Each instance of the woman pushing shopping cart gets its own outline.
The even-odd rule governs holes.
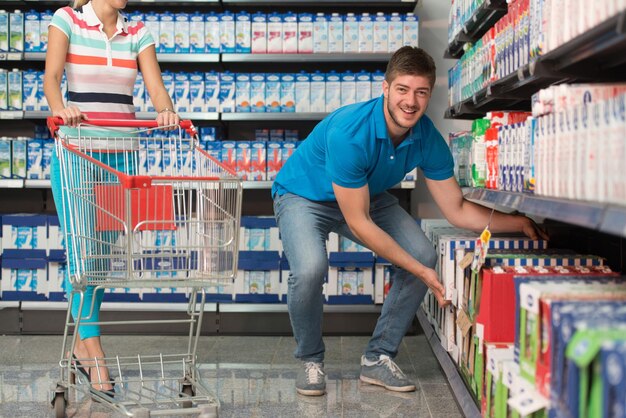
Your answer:
[[[53,404],[57,417],[64,416],[72,388],[127,416],[145,416],[195,414],[202,412],[217,415],[218,402],[202,382],[196,362],[196,351],[203,317],[206,287],[232,281],[236,275],[242,184],[235,174],[198,147],[197,135],[191,121],[181,121],[174,131],[162,132],[155,121],[121,120],[90,120],[69,131],[59,129],[64,122],[59,118],[48,118],[48,125],[55,139],[61,177],[62,207],[58,210],[63,213],[71,287],[60,362],[61,376],[53,394]],[[174,354],[153,354],[121,353],[103,358],[75,358],[72,354],[81,321],[88,321],[90,326],[189,324],[187,352]],[[187,317],[183,319],[116,321],[93,321],[97,297],[91,298],[86,304],[84,296],[88,289],[97,295],[115,288],[140,289],[144,292],[154,292],[160,289],[187,289],[188,299]],[[86,373],[83,364],[97,369],[106,364],[111,376],[97,381],[113,390],[95,390],[93,377]],[[154,164],[158,159],[167,155],[168,164]],[[71,316],[71,306],[78,304],[78,313]],[[154,240],[157,235],[166,239]]]

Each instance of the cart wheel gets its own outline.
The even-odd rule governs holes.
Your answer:
[[[181,390],[182,394],[187,395],[185,396],[193,397],[195,394],[192,385],[186,384],[187,385],[183,385]],[[182,408],[191,408],[193,405],[192,401],[188,400],[186,400],[182,402]]]
[[[66,402],[65,398],[64,393],[56,393],[55,398],[54,396],[53,404],[55,412],[55,417],[58,418],[65,418]]]

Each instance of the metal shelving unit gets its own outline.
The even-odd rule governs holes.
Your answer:
[[[240,62],[245,63],[264,62],[275,63],[328,62],[336,62],[339,60],[342,62],[387,62],[390,58],[392,54],[388,53],[324,53],[298,54],[236,54],[221,54],[221,62]]]
[[[444,52],[444,58],[460,58],[464,52],[464,47],[466,43],[474,43],[479,39],[503,16],[508,12],[507,4],[505,0],[485,0],[474,12],[470,18],[464,23],[462,28],[450,43]]]
[[[220,120],[225,121],[309,121],[322,120],[328,113],[296,113],[298,112],[288,113],[277,112],[275,113],[261,112],[259,113],[222,113],[220,116]]]
[[[466,418],[481,418],[480,411],[458,371],[456,366],[451,358],[441,345],[440,341],[431,325],[427,319],[421,307],[417,313],[417,318],[428,342],[433,352],[444,372],[447,378],[452,391],[461,410]]]
[[[537,60],[498,80],[477,92],[471,97],[448,108],[445,113],[446,118],[474,119],[492,110],[529,110],[532,93],[556,83],[591,80],[595,82],[621,80],[626,70],[626,56],[623,52],[626,48],[626,10],[585,33],[538,58]]]

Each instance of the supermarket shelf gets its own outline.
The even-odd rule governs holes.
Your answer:
[[[430,346],[446,376],[453,393],[460,408],[463,414],[467,418],[481,418],[480,411],[474,399],[470,393],[453,361],[448,354],[443,348],[439,340],[421,308],[418,308],[417,317],[423,331]]]
[[[464,52],[464,45],[467,43],[474,43],[479,39],[503,16],[507,13],[507,5],[505,0],[485,0],[475,11],[449,45],[444,52],[444,58],[460,58]]]
[[[267,62],[271,63],[304,62],[339,62],[343,63],[348,62],[387,62],[390,58],[392,54],[388,53],[322,53],[300,54],[221,54],[221,62]]]
[[[527,214],[559,221],[620,236],[626,237],[626,207],[593,202],[571,200],[500,191],[475,188],[468,188],[463,190],[466,198],[482,202],[490,203],[520,211]]]
[[[23,188],[24,186],[24,180],[20,179],[0,179],[0,188]]]
[[[203,54],[199,53],[195,54],[187,53],[189,54],[162,54],[160,53],[156,55],[159,62],[174,62],[178,63],[183,62],[188,63],[201,62],[199,63],[214,62],[216,63],[220,61],[220,54]],[[14,55],[13,59],[16,60],[39,61],[45,61],[46,52],[27,52],[23,54]],[[0,54],[0,60],[1,58],[2,54]]]
[[[188,305],[187,303],[151,303],[137,302],[133,303],[125,302],[102,302],[101,311],[119,311],[123,312],[127,311],[156,312],[186,312]],[[31,311],[48,311],[67,310],[67,302],[57,302],[43,301],[39,302],[23,301],[21,304],[21,309]],[[205,307],[204,312],[217,312],[217,303],[205,303]]]
[[[237,6],[292,6],[296,7],[301,6],[322,6],[326,5],[339,6],[356,6],[361,7],[368,6],[402,8],[408,10],[413,10],[419,1],[415,0],[344,0],[340,1],[334,0],[222,0],[222,4],[226,6],[230,5]]]
[[[262,112],[258,113],[222,113],[220,119],[223,121],[290,121],[313,120],[321,120],[328,114],[323,112],[317,113],[298,113],[294,112],[290,113],[278,112],[275,113]]]
[[[0,110],[0,120],[7,120],[23,119],[24,117],[24,113],[25,112],[21,111],[2,110],[1,112]]]
[[[474,119],[492,110],[530,110],[530,97],[537,91],[555,83],[581,81],[591,78],[594,82],[619,80],[626,71],[626,55],[622,53],[626,48],[626,10],[607,20],[596,27],[541,57],[531,64],[521,67],[515,72],[497,80],[471,97],[448,108],[445,113],[445,118]]]
[[[226,313],[279,313],[288,312],[287,304],[278,303],[274,304],[232,303],[219,304],[219,312]],[[381,313],[381,305],[324,305],[324,312],[333,313]]]
[[[49,188],[51,187],[51,183],[49,179],[36,180],[34,179],[26,179],[28,180],[24,180],[24,184],[23,187],[26,188]]]
[[[195,121],[201,120],[206,121],[215,121],[219,120],[219,113],[215,112],[180,112],[178,116],[182,119],[187,119]],[[154,112],[139,112],[135,114],[137,119],[155,119],[158,113]]]

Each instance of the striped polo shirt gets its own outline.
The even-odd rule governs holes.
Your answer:
[[[56,11],[50,24],[61,30],[69,38],[69,46],[66,58],[65,71],[68,84],[68,105],[74,105],[91,119],[134,119],[133,91],[138,70],[137,55],[155,42],[152,36],[142,22],[130,21],[119,12],[116,33],[109,39],[103,30],[103,26],[90,2],[78,9],[64,7]]]

